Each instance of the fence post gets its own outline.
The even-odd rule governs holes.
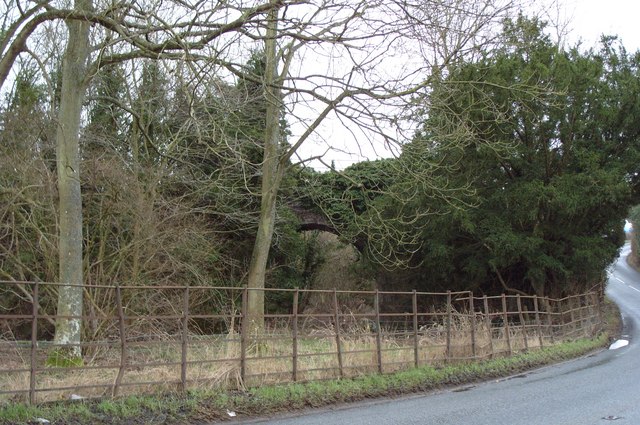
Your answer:
[[[602,302],[603,298],[599,292],[596,292],[595,294],[598,319],[599,323],[598,324],[598,330],[600,331],[602,330],[604,321],[603,320],[603,313]]]
[[[594,324],[595,318],[593,298],[593,293],[585,293],[585,330],[586,328],[588,333],[585,337],[592,337],[594,334]]]
[[[508,319],[508,312],[506,299],[506,295],[502,293],[503,322],[503,325],[507,342],[508,352],[509,355],[512,355],[512,349],[510,337],[510,329]]]
[[[584,316],[583,325],[585,329],[585,337],[589,338],[594,335],[594,325],[595,317],[594,310],[593,295],[590,293],[586,293],[584,296],[584,300],[585,304],[584,307],[585,311]]]
[[[483,299],[485,318],[485,324],[487,328],[490,350],[490,358],[492,358],[494,354],[493,339],[493,335],[489,308],[488,303],[488,298],[484,294]]]
[[[248,288],[246,285],[243,287],[242,298],[242,303],[241,312],[242,318],[241,333],[240,337],[241,337],[240,369],[241,380],[243,386],[246,381],[246,371],[247,367],[246,363],[247,361],[246,357],[247,351],[247,342],[249,323],[247,315],[248,292]]]
[[[585,294],[583,295],[578,295],[578,312],[577,310],[578,316],[578,325],[580,328],[580,333],[585,337],[589,336],[587,332],[587,327],[583,324],[585,324],[585,317],[587,301],[587,295]]]
[[[118,313],[118,321],[120,340],[120,350],[121,348],[119,370],[112,389],[112,396],[114,397],[118,395],[119,388],[127,365],[127,351],[125,323],[125,318],[122,300],[121,288],[118,284],[116,287],[116,305]]]
[[[540,318],[539,305],[538,301],[538,297],[537,295],[533,298],[534,302],[535,316],[536,323],[536,327],[538,332],[539,344],[542,349],[544,346],[543,334],[542,330],[542,326]]]
[[[30,404],[35,404],[36,398],[36,370],[37,366],[36,362],[37,352],[37,332],[38,326],[37,326],[39,307],[39,283],[34,281],[34,286],[32,300],[31,346],[30,353],[30,376],[29,399]]]
[[[376,324],[376,347],[378,367],[378,372],[382,373],[383,369],[382,358],[382,344],[381,331],[380,314],[379,291],[377,288],[375,291],[375,298],[374,302],[375,306]]]
[[[414,365],[416,368],[419,367],[419,350],[418,329],[418,325],[417,302],[417,293],[415,288],[412,293],[412,303],[413,319],[414,341]]]
[[[341,342],[340,334],[340,330],[339,309],[337,295],[337,291],[334,287],[333,293],[334,313],[335,335],[336,341],[337,355],[339,370],[340,378],[344,377],[344,373]]]
[[[189,286],[187,285],[184,292],[183,299],[182,331],[181,346],[181,391],[186,391],[187,385],[187,367],[188,333],[189,307]]]
[[[527,326],[525,322],[522,307],[521,298],[520,294],[517,294],[517,305],[520,323],[522,328],[524,347],[525,352],[529,351],[528,350],[528,345]]]
[[[594,306],[596,310],[597,324],[594,328],[594,335],[595,335],[601,331],[603,322],[600,298],[597,292],[593,293]]]
[[[553,324],[553,309],[551,305],[551,299],[547,298],[547,302],[546,303],[548,306],[549,311],[547,313],[547,324],[548,330],[551,340],[551,345],[555,344],[555,340]]]
[[[587,293],[583,295],[579,295],[577,299],[578,309],[577,308],[578,320],[578,325],[580,329],[580,332],[585,338],[590,336],[590,331],[585,325],[587,320],[586,315],[587,311],[588,299]]]
[[[472,356],[475,360],[477,354],[476,343],[476,320],[475,315],[474,296],[472,291],[469,291],[469,302],[471,325],[471,340]]]
[[[574,306],[575,302],[573,296],[568,299],[569,304],[570,318],[570,334],[573,340],[575,337],[574,335],[576,330],[575,308]],[[566,332],[563,332],[563,336],[567,336]]]
[[[565,307],[562,305],[567,303],[569,301],[560,299],[556,300],[555,311],[556,318],[556,322],[554,325],[554,333],[561,338],[559,340],[563,340],[565,336],[566,320],[565,316],[567,315]]]
[[[298,367],[297,363],[298,361],[298,310],[299,294],[299,290],[297,287],[293,295],[293,314],[292,321],[293,319],[292,330],[293,334],[292,335],[292,378],[295,383],[298,379],[298,375],[297,371]]]
[[[578,325],[583,336],[587,337],[589,336],[587,328],[585,325],[586,320],[587,304],[587,294],[578,296],[577,300],[578,306]]]
[[[452,318],[451,291],[447,291],[447,302],[446,309],[447,313],[446,334],[446,360],[448,361],[451,356],[451,332]]]

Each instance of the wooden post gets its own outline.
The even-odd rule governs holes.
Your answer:
[[[417,294],[416,290],[413,290],[412,297],[413,322],[414,340],[414,365],[416,368],[419,367],[419,352],[418,321]]]
[[[596,310],[597,324],[594,328],[594,336],[599,333],[602,328],[603,321],[600,300],[600,298],[597,292],[593,294],[593,299],[594,303],[593,306]]]
[[[539,342],[540,347],[543,348],[544,346],[544,341],[539,309],[538,296],[534,296],[533,301],[534,299],[535,318],[536,322],[536,326],[538,334]]]
[[[581,296],[579,295],[574,298],[572,310],[574,312],[572,321],[573,323],[571,335],[572,335],[572,339],[576,339],[576,335],[582,333],[582,324],[583,320],[582,313],[582,307]]]
[[[585,303],[587,303],[585,307],[587,312],[587,323],[588,333],[587,337],[591,337],[595,334],[597,313],[595,311],[595,303],[594,294],[590,293],[585,295]]]
[[[584,311],[582,301],[582,295],[578,295],[575,302],[576,306],[575,308],[576,312],[576,322],[577,332],[574,332],[574,334],[583,334],[584,328],[584,314],[583,316]]]
[[[30,363],[30,376],[29,399],[29,403],[33,405],[36,401],[36,380],[37,364],[36,360],[37,356],[37,340],[38,324],[37,326],[39,307],[39,282],[33,282],[34,286],[32,300],[32,313],[31,336]]]
[[[477,354],[476,341],[476,319],[475,314],[474,297],[473,292],[469,291],[469,301],[471,328],[471,340],[472,356],[475,360]]]
[[[521,301],[521,297],[520,294],[517,294],[517,305],[520,323],[522,328],[524,347],[525,352],[529,351],[528,350],[528,346],[527,327],[524,318]]]
[[[242,318],[241,333],[240,337],[241,337],[240,369],[241,379],[242,385],[244,385],[246,381],[247,359],[247,341],[250,323],[248,317],[247,313],[248,309],[248,287],[245,285],[243,289],[242,296],[242,303],[241,312]]]
[[[119,285],[116,288],[116,305],[118,313],[118,321],[120,340],[120,347],[121,351],[120,356],[120,363],[118,373],[114,382],[114,385],[112,389],[112,396],[114,397],[118,395],[119,388],[127,366],[128,359],[127,355],[128,351],[126,340],[126,325],[122,299],[121,289]]]
[[[562,305],[567,301],[556,300],[555,305],[555,310],[554,335],[559,336],[561,341],[564,337],[565,321],[566,321],[565,316],[565,309]]]
[[[448,361],[451,356],[451,334],[452,318],[451,291],[447,291],[447,302],[446,309],[447,313],[446,330],[446,360]]]
[[[592,299],[590,293],[586,293],[584,296],[584,304],[583,323],[583,327],[585,331],[585,337],[591,337],[593,333],[593,325],[592,327],[594,317],[592,305]]]
[[[571,326],[570,327],[570,335],[575,339],[574,335],[576,327],[575,320],[575,306],[574,308],[575,303],[574,298],[569,298],[569,300],[570,322]],[[565,336],[568,334],[563,330],[563,336]]]
[[[293,319],[292,328],[292,378],[295,383],[298,379],[298,314],[299,290],[297,287],[293,295],[293,314],[292,321]]]
[[[547,313],[547,325],[552,345],[555,344],[555,339],[553,325],[553,313],[550,300],[548,298],[546,304],[548,305],[549,309]]]
[[[590,294],[584,294],[583,297],[584,300],[581,304],[581,322],[580,326],[582,327],[584,337],[587,338],[591,336],[592,332],[591,324],[592,322],[591,305]]]
[[[189,338],[188,335],[189,306],[189,286],[185,286],[183,298],[182,332],[181,345],[181,391],[186,391],[187,385],[187,365],[188,343]]]
[[[340,333],[339,306],[338,307],[337,291],[335,288],[333,292],[334,310],[334,315],[335,333],[337,353],[338,364],[340,377],[344,377],[344,372],[343,363],[341,342]]]
[[[375,306],[376,324],[376,345],[378,368],[378,372],[381,373],[383,372],[382,356],[382,343],[381,332],[380,313],[379,292],[376,288],[375,294],[375,298],[374,302]]]
[[[491,323],[490,312],[488,304],[488,298],[484,294],[483,299],[485,318],[485,324],[487,328],[490,350],[490,358],[492,358],[494,354],[493,339],[492,325]]]
[[[582,331],[583,336],[587,338],[590,334],[587,325],[586,327],[588,308],[588,295],[584,294],[578,298],[578,302],[579,306],[578,310],[579,314],[579,325]]]
[[[599,293],[597,292],[596,291],[595,296],[596,303],[598,322],[598,332],[602,330],[604,321],[603,320],[602,299]]]
[[[511,355],[512,353],[512,348],[510,338],[510,329],[508,319],[508,312],[506,300],[506,295],[502,293],[503,322],[503,327],[504,327],[507,344],[508,350],[508,354]]]

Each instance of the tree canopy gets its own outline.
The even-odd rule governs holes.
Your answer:
[[[74,10],[59,2],[37,3],[29,10],[11,10],[1,44],[0,83],[8,82],[11,69],[15,70],[14,86],[0,107],[0,278],[71,282],[85,303],[68,316],[81,316],[84,309],[113,309],[113,295],[83,291],[82,283],[113,284],[123,282],[147,285],[182,282],[230,286],[248,284],[257,295],[267,286],[304,287],[316,261],[313,240],[297,233],[299,208],[322,213],[346,242],[356,245],[366,268],[384,289],[467,290],[562,295],[597,285],[622,241],[622,222],[630,206],[639,202],[640,55],[627,53],[615,38],[604,38],[598,49],[562,48],[545,35],[544,23],[522,17],[506,22],[503,33],[496,37],[494,24],[517,3],[509,0],[417,2],[408,10],[405,2],[255,2],[248,9],[243,2],[184,5],[191,12],[166,22],[165,15],[184,6],[179,2],[143,14],[134,3],[81,10],[91,2],[82,0]],[[353,128],[360,145],[375,137],[387,143],[404,143],[399,157],[359,163],[339,172],[319,173],[304,167],[310,158],[298,158],[300,145],[309,142],[328,116]],[[416,54],[411,68],[386,68],[391,52],[399,56]],[[332,64],[326,73],[304,63],[316,53]],[[230,309],[228,301],[212,295],[200,308]],[[63,277],[60,264],[69,263],[73,249],[74,277]],[[259,323],[265,305],[256,299],[252,315]],[[61,293],[50,293],[41,302],[53,304]],[[383,13],[398,17],[393,25],[379,18]],[[61,196],[63,178],[74,196]],[[67,33],[54,25],[62,19],[72,30]],[[266,307],[285,308],[280,300],[271,300]],[[22,291],[0,302],[7,307]],[[58,50],[67,43],[67,63]],[[65,227],[75,235],[65,245]],[[173,303],[165,299],[157,308]]]
[[[425,104],[422,127],[402,154],[401,160],[414,162],[416,167],[439,165],[431,171],[459,189],[465,188],[464,199],[472,206],[426,217],[427,222],[416,228],[420,235],[421,249],[412,256],[413,270],[402,272],[414,287],[446,289],[477,289],[487,292],[507,291],[548,295],[558,295],[589,289],[601,281],[605,269],[615,257],[623,237],[623,220],[638,194],[640,86],[637,55],[630,55],[612,38],[605,38],[598,50],[562,49],[548,39],[540,22],[521,17],[506,24],[502,39],[502,47],[476,60],[449,69]],[[414,205],[416,213],[436,207],[443,200],[423,195]]]

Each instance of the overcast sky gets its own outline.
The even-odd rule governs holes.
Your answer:
[[[548,20],[567,23],[568,34],[566,40],[566,45],[573,46],[580,40],[584,49],[596,46],[602,34],[619,36],[627,50],[632,52],[640,49],[640,0],[558,0],[560,7],[548,7]],[[353,135],[337,127],[333,127],[330,120],[322,130],[324,142],[318,144],[306,143],[299,152],[303,158],[323,153],[327,150],[327,144],[331,144],[335,151],[327,152],[325,158],[326,165],[334,159],[336,168],[342,169],[356,162],[368,159],[372,160],[382,156],[391,156],[391,153],[379,147],[376,151],[370,146],[360,145],[353,140]],[[309,164],[318,171],[327,171],[327,166],[315,161]],[[537,8],[544,4],[552,4],[555,0],[536,0],[533,7]]]
[[[640,26],[638,21],[640,17],[640,1],[636,0],[566,0],[566,12],[571,21],[570,25],[573,29],[569,39],[574,40],[581,38],[586,46],[592,46],[597,42],[602,34],[619,35],[628,51],[634,51],[640,49]]]

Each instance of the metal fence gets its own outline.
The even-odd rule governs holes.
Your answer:
[[[371,373],[386,373],[413,367],[479,360],[545,347],[559,342],[593,336],[600,331],[602,319],[600,294],[590,293],[559,299],[514,295],[476,297],[470,292],[448,292],[444,293],[281,289],[256,290],[232,287],[146,286],[83,286],[85,295],[85,313],[82,317],[59,316],[55,314],[56,293],[61,284],[36,282],[0,282],[0,403],[18,400],[33,403],[79,395],[83,397],[98,397],[154,391],[183,391],[190,388],[243,388],[267,384],[350,377]],[[58,347],[52,339],[56,319],[81,319],[83,324],[82,364],[63,367],[51,363],[51,355]],[[262,291],[265,298],[264,328],[249,327],[246,307],[250,291]]]

